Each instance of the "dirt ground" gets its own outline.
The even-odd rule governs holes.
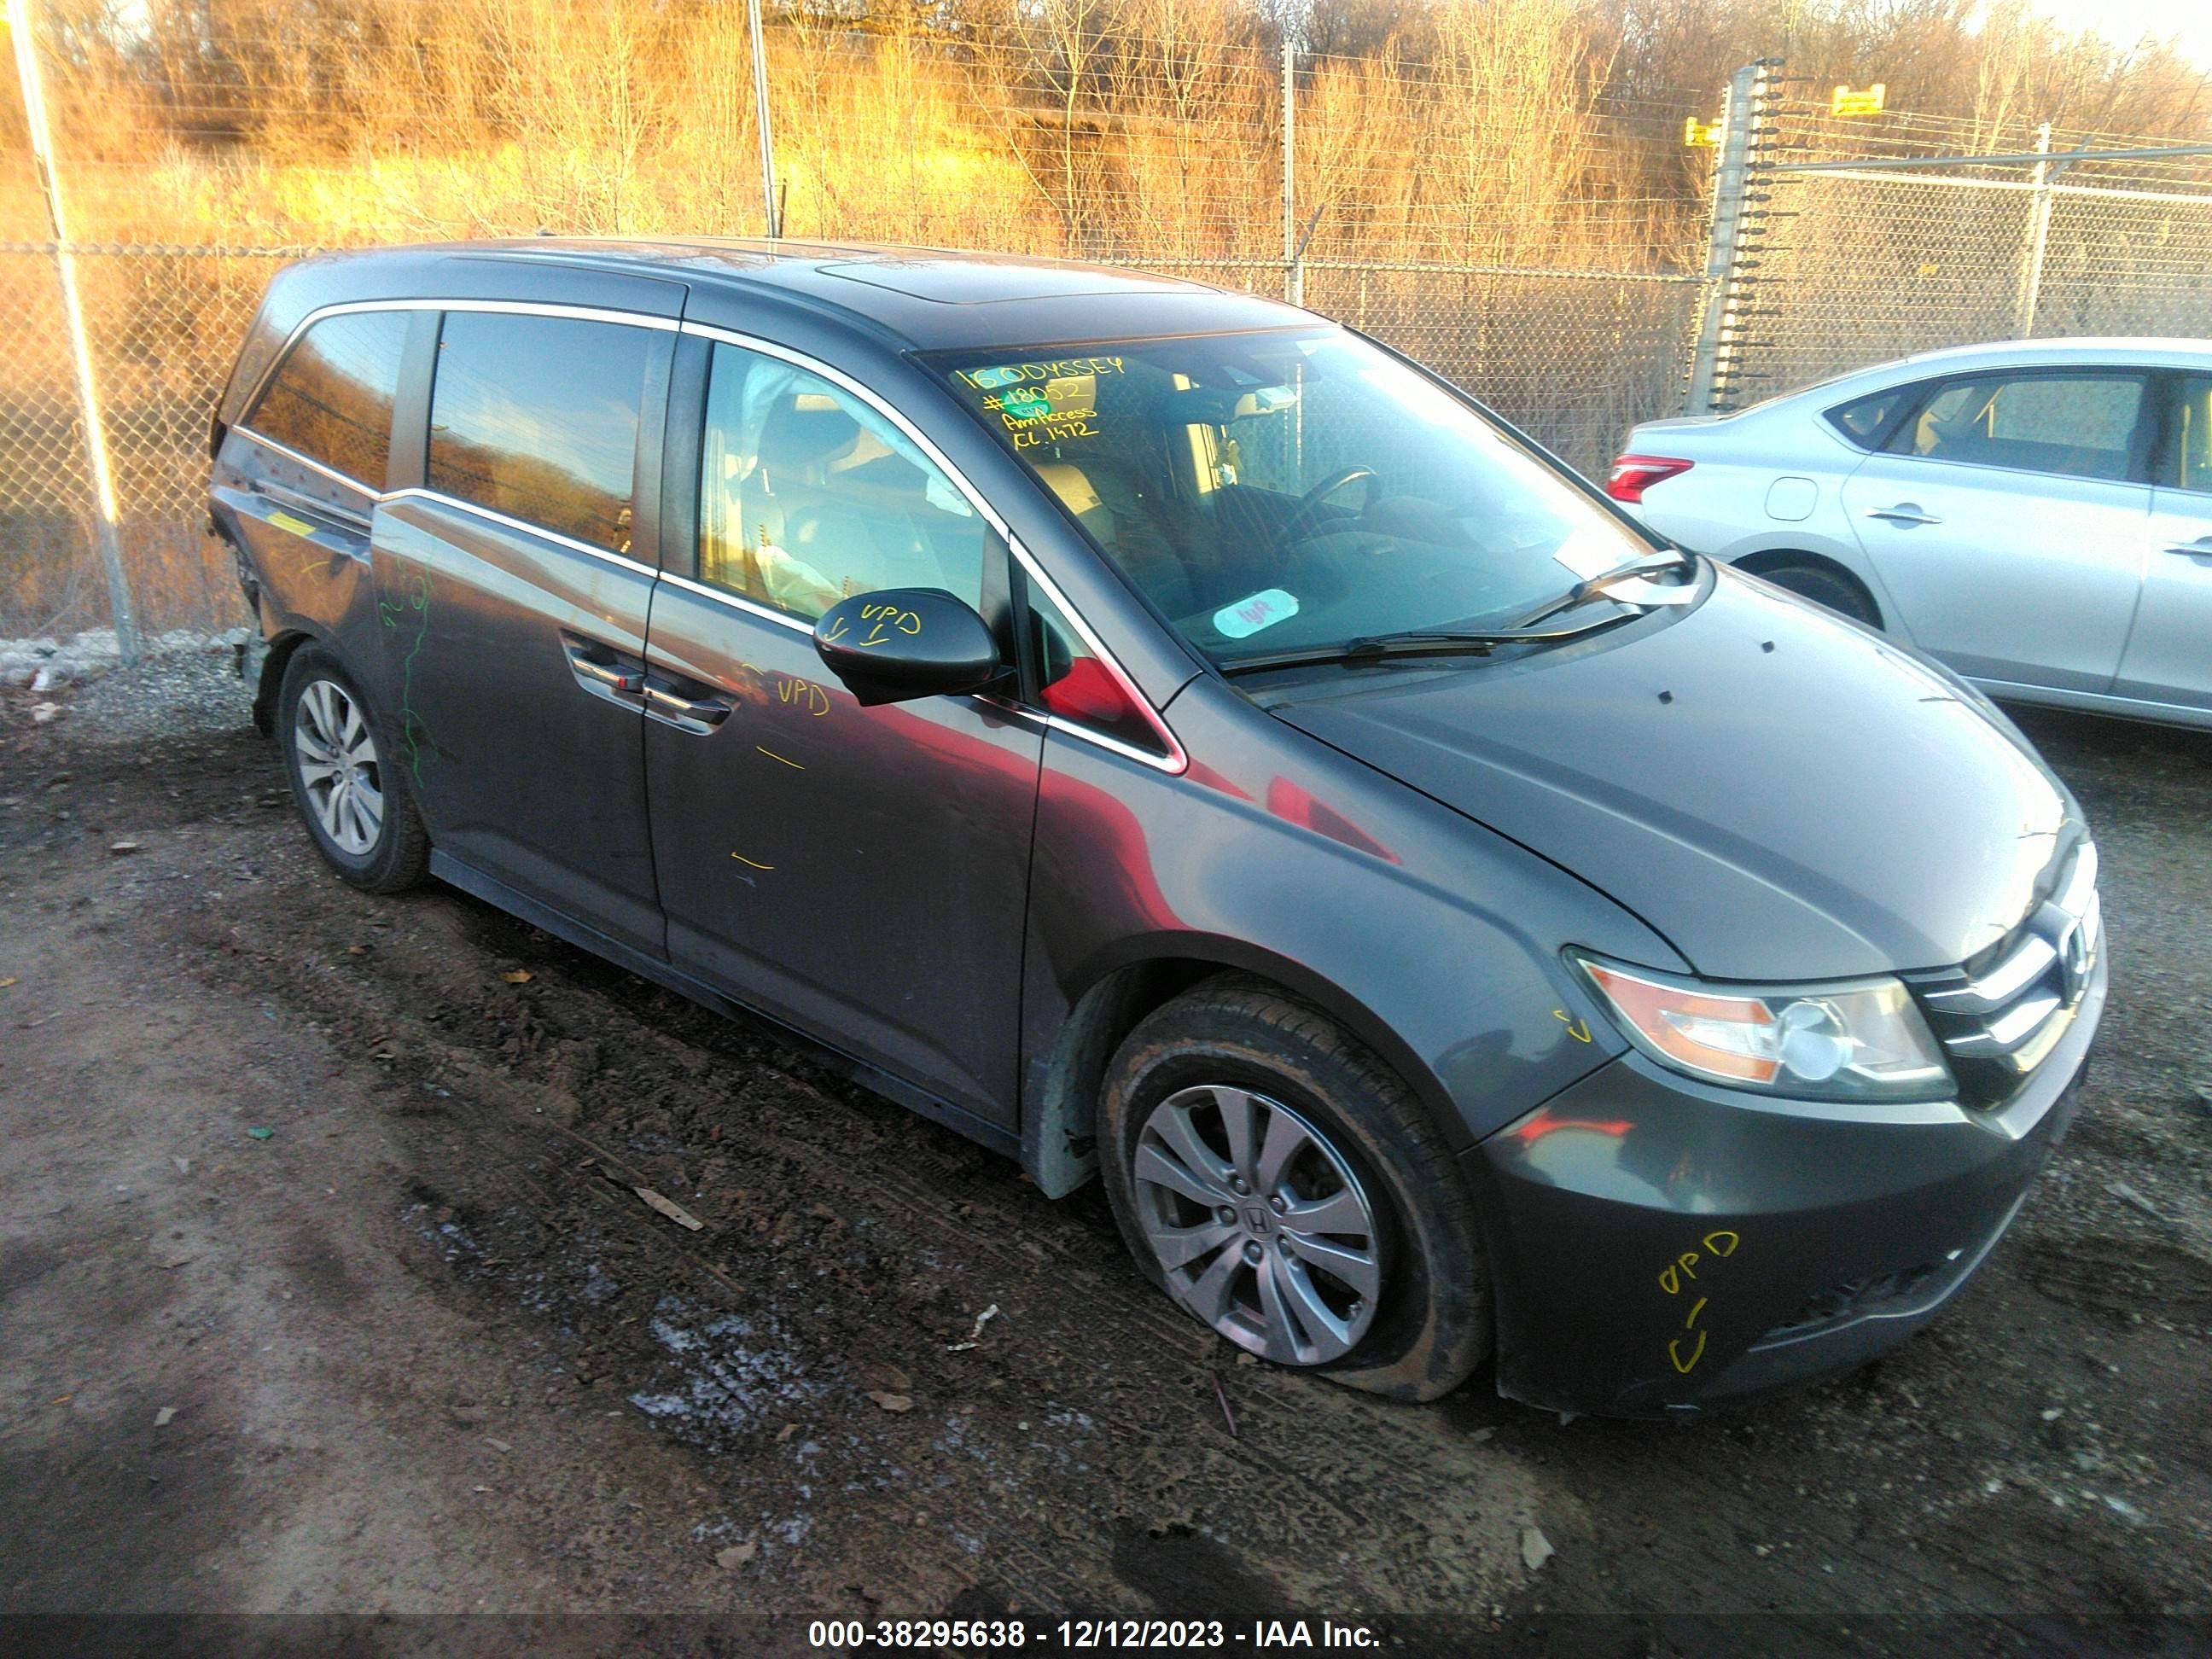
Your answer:
[[[0,706],[0,1612],[34,1613],[709,1614],[752,1620],[717,1651],[805,1651],[806,1620],[1097,1613],[1364,1622],[1413,1651],[2202,1652],[2212,1640],[2212,738],[2105,722],[2021,717],[2085,803],[2102,846],[2115,980],[2081,1118],[2007,1240],[1946,1317],[1887,1361],[1807,1394],[1685,1426],[1567,1421],[1500,1401],[1484,1376],[1436,1407],[1401,1407],[1253,1364],[1173,1310],[1127,1265],[1097,1189],[1048,1204],[1008,1164],[781,1049],[445,888],[380,901],[343,887],[317,862],[235,684],[216,660],[100,684],[42,725],[21,699]],[[536,1650],[676,1651],[707,1626],[535,1626]],[[689,1232],[641,1203],[635,1186],[663,1193],[706,1224]],[[1531,1528],[1557,1553],[1530,1569]]]

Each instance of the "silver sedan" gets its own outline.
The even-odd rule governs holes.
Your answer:
[[[1656,420],[1634,428],[1606,488],[1660,533],[1913,642],[1996,697],[2212,728],[2212,341],[2074,339],[1990,344],[1931,352],[1839,378],[1726,416]]]

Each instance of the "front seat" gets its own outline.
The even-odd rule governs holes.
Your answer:
[[[757,514],[774,562],[783,563],[792,604],[804,586],[805,608],[826,608],[838,598],[892,587],[937,587],[963,593],[975,592],[981,535],[979,524],[929,504],[925,475],[840,409],[808,407],[803,397],[795,397],[771,411],[761,435],[758,495],[768,506]]]

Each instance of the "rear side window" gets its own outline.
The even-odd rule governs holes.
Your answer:
[[[1942,386],[1888,441],[1890,452],[1929,459],[2101,479],[2126,480],[2145,399],[2146,377],[2132,374],[1992,376],[1955,381]]]
[[[612,323],[510,313],[453,312],[443,320],[433,392],[428,462],[428,484],[440,492],[613,552],[629,552],[634,475],[644,383],[653,337],[648,331]]]
[[[331,315],[312,325],[289,353],[245,423],[253,431],[376,491],[386,487],[393,407],[410,317],[403,311]]]
[[[1826,419],[1846,439],[1860,447],[1870,450],[1878,447],[1893,420],[1910,399],[1919,392],[1919,386],[1893,387],[1826,410]]]

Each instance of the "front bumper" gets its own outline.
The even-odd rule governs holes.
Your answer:
[[[1475,1146],[1464,1160],[1486,1213],[1496,1297],[1499,1392],[1548,1408],[1638,1418],[1680,1415],[1850,1368],[1886,1352],[1936,1315],[2000,1238],[2076,1108],[2076,1083],[2105,1003],[2107,969],[2100,960],[2066,1033],[2008,1102],[1984,1110],[1945,1103],[1867,1107],[1772,1100],[1702,1085],[1628,1053]]]

